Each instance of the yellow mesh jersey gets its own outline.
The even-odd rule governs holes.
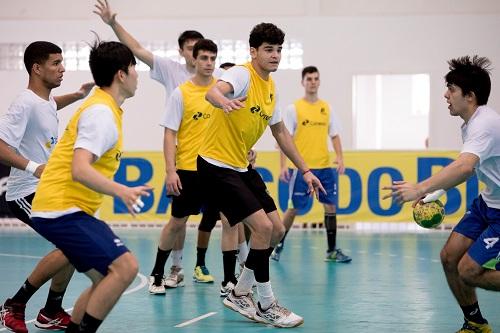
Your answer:
[[[72,180],[71,166],[73,157],[74,145],[77,139],[78,121],[87,108],[96,104],[104,104],[110,107],[114,115],[118,132],[118,142],[91,165],[100,173],[108,178],[112,178],[119,166],[122,146],[122,111],[110,95],[98,88],[93,95],[86,100],[77,111],[68,124],[61,139],[56,146],[45,168],[39,183],[32,205],[32,212],[52,212],[63,211],[76,207],[93,216],[101,204],[103,195],[94,191],[79,183]]]
[[[319,169],[331,167],[328,146],[329,133],[330,111],[329,104],[322,100],[311,103],[303,99],[300,99],[294,102],[297,122],[295,132],[293,138],[299,152],[305,161],[309,168]]]
[[[213,113],[214,108],[210,103],[205,100],[205,96],[208,91],[215,83],[215,78],[209,86],[196,86],[193,82],[188,81],[179,86],[182,95],[183,103],[183,117],[177,135],[176,169],[195,171],[197,170],[196,161],[200,147],[204,139],[209,120]]]
[[[266,81],[259,76],[250,63],[242,65],[247,68],[250,74],[250,83],[244,108],[234,111],[229,114],[225,114],[221,109],[216,109],[209,123],[204,141],[200,150],[199,155],[216,160],[237,168],[245,168],[248,166],[247,153],[262,135],[272,117],[275,106],[275,86],[271,77]]]

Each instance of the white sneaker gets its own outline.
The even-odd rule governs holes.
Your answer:
[[[266,310],[262,310],[259,303],[255,314],[254,320],[265,324],[269,324],[278,327],[285,328],[296,327],[300,325],[304,322],[303,318],[297,315],[284,307],[280,305],[275,300],[270,307]]]
[[[230,281],[224,286],[222,282],[221,284],[220,291],[220,297],[227,297],[231,292],[234,289],[235,285]]]
[[[251,320],[255,320],[256,307],[250,293],[240,296],[236,296],[233,289],[223,301],[223,304],[227,307],[239,313],[245,317]]]
[[[154,276],[150,276],[149,279],[149,287],[148,289],[150,294],[159,295],[165,294],[166,293],[165,284],[165,276],[156,275]]]
[[[174,288],[181,287],[185,286],[184,276],[184,272],[182,267],[172,266],[171,268],[170,275],[166,279],[164,282],[164,286],[168,288]]]

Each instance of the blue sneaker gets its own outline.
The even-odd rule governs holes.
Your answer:
[[[327,252],[326,255],[325,261],[335,262],[340,263],[348,263],[352,261],[352,258],[342,253],[341,249],[336,249],[333,251]]]
[[[273,251],[270,258],[275,261],[279,262],[281,253],[283,251],[284,245],[283,247],[282,243],[279,243]]]

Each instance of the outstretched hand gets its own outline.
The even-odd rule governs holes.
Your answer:
[[[107,0],[97,0],[97,4],[94,6],[98,9],[93,11],[95,14],[99,15],[104,22],[105,23],[109,25],[113,25],[116,21],[116,17],[117,13],[113,13],[111,8]]]
[[[392,186],[386,186],[381,189],[386,190],[390,190],[391,192],[382,198],[383,200],[393,197],[397,203],[402,204],[406,202],[413,201],[412,206],[415,207],[418,202],[423,198],[423,195],[416,184],[409,183],[405,181],[394,181]]]
[[[246,106],[245,105],[244,101],[248,98],[246,96],[244,96],[237,98],[228,100],[227,102],[221,105],[222,110],[227,114],[231,112],[242,108]]]

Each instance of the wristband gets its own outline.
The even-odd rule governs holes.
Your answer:
[[[302,171],[302,175],[304,175],[309,172],[312,172],[310,171],[312,170],[309,169],[305,170],[303,173]]]
[[[35,162],[30,160],[27,165],[25,169],[25,171],[30,172],[28,173],[34,174],[39,166],[41,165]]]

